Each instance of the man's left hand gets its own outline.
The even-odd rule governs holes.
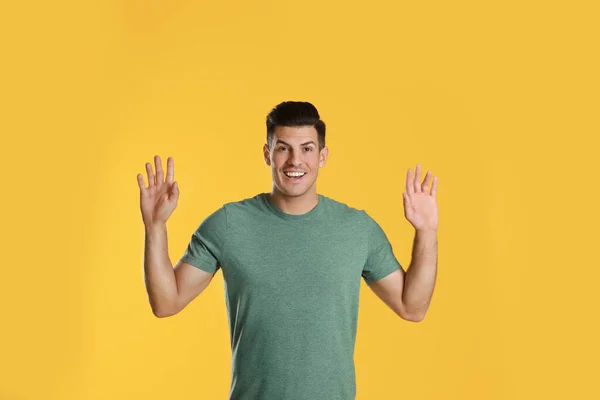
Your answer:
[[[431,171],[428,170],[422,183],[420,182],[421,176],[421,167],[418,163],[415,170],[416,175],[413,179],[412,169],[408,169],[406,181],[406,193],[403,193],[404,215],[417,231],[430,232],[437,232],[438,224],[438,213],[436,201],[437,181],[437,177],[432,177]],[[432,180],[431,190],[428,189]]]

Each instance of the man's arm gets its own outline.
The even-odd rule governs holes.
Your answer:
[[[154,315],[160,318],[171,316],[178,313],[207,287],[214,275],[181,261],[173,268],[168,255],[168,245],[166,224],[156,224],[146,228],[144,262],[145,283],[149,301]]]
[[[424,180],[420,183],[421,165],[417,164],[414,178],[411,167],[407,170],[406,185],[406,192],[402,194],[405,217],[415,229],[415,236],[412,252],[412,259],[407,272],[398,271],[370,285],[373,291],[401,317],[408,320],[417,322],[423,320],[428,309],[434,289],[437,271],[437,243],[438,213],[436,199],[438,181],[437,177],[432,177],[431,171],[427,171]]]
[[[145,229],[144,268],[145,285],[152,311],[156,317],[164,317],[176,314],[180,311],[208,285],[214,275],[181,261],[173,268],[168,253],[168,247],[166,223],[169,217],[176,208],[179,196],[179,186],[174,180],[174,159],[168,156],[166,180],[160,158],[157,154],[154,158],[156,169],[156,176],[150,163],[145,164],[148,177],[148,186],[146,187],[142,174],[137,174],[137,182],[140,189],[140,206]],[[195,250],[192,245],[189,250]]]
[[[407,272],[400,269],[379,280],[374,282],[369,286],[374,293],[398,315],[407,321],[418,322],[423,320],[429,307],[433,293],[437,272],[437,231],[416,231],[412,253],[412,259]]]

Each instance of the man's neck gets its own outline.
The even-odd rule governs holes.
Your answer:
[[[309,212],[316,207],[319,201],[319,197],[316,191],[312,192],[310,191],[301,196],[294,197],[285,195],[275,189],[273,189],[269,196],[271,200],[279,209],[285,213],[293,215],[301,215]]]

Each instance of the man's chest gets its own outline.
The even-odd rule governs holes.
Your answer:
[[[367,246],[361,235],[339,226],[316,229],[270,229],[266,227],[251,230],[232,230],[227,245],[223,268],[225,279],[237,286],[241,285],[256,288],[290,291],[303,290],[312,295],[355,285],[359,281],[366,258]]]

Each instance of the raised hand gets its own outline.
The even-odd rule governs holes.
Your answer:
[[[416,176],[413,180],[412,169],[408,169],[406,181],[406,193],[403,193],[404,215],[416,230],[427,231],[437,231],[438,225],[438,211],[436,202],[437,182],[437,177],[433,177],[433,182],[429,193],[429,186],[432,180],[431,171],[427,171],[424,181],[420,184],[421,167],[418,163],[416,169]]]
[[[140,191],[140,205],[143,221],[146,226],[165,223],[176,207],[179,195],[178,184],[174,180],[174,160],[170,156],[167,160],[167,169],[166,182],[164,176],[160,156],[154,156],[156,172],[156,177],[154,174],[151,163],[146,163],[146,167],[148,178],[148,187],[145,186],[142,173],[137,175],[137,180]]]

